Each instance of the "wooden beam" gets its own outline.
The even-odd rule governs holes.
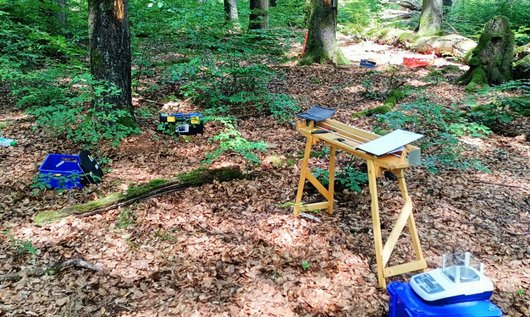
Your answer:
[[[300,205],[299,207],[301,211],[309,211],[327,209],[329,205],[329,203],[327,202],[316,202],[318,203],[304,204]]]
[[[373,229],[375,251],[377,268],[378,282],[380,287],[386,288],[386,283],[383,271],[384,268],[382,256],[382,247],[383,249],[379,213],[378,197],[377,188],[377,181],[376,176],[375,165],[373,160],[368,160],[367,163],[368,171],[368,175],[369,189],[371,197],[371,206]]]
[[[303,194],[303,192],[306,176],[308,172],[308,162],[310,157],[313,140],[311,137],[307,137],[306,145],[305,147],[304,158],[302,162],[301,169],[301,173],[294,207],[292,212],[298,217],[300,210],[300,206]]]
[[[424,270],[427,266],[427,264],[425,259],[420,259],[422,260],[418,260],[409,262],[403,264],[390,267],[384,269],[384,275],[385,277],[389,277],[413,271]]]
[[[328,190],[316,179],[316,177],[309,172],[307,172],[306,175],[307,180],[328,200],[330,199],[330,194]]]
[[[391,254],[406,224],[408,219],[412,212],[412,204],[410,200],[405,202],[399,215],[389,236],[383,248],[382,254],[383,262],[383,266],[386,266],[389,260]]]
[[[330,152],[329,173],[329,180],[328,190],[329,194],[328,201],[329,203],[327,212],[330,216],[333,212],[334,202],[334,191],[335,171],[336,151],[334,146],[330,146]]]

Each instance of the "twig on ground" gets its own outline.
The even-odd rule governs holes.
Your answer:
[[[160,102],[148,99],[142,98],[138,98],[138,101],[142,101],[152,103],[159,105],[163,105],[162,106],[166,104]]]
[[[42,276],[46,274],[55,274],[64,269],[70,267],[78,268],[82,268],[97,272],[103,271],[103,269],[98,265],[93,264],[79,258],[69,259],[70,260],[59,261],[50,266],[46,268],[39,267],[32,270],[5,274],[0,276],[0,282],[16,282],[20,280],[25,276],[34,277],[38,277]]]
[[[476,180],[472,179],[471,181],[475,183],[479,183],[492,185],[504,187],[518,188],[523,189],[530,189],[530,188],[529,188],[522,186],[508,184],[502,183],[489,182],[480,180]]]

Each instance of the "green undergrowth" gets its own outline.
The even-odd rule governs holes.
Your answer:
[[[368,178],[367,173],[360,170],[350,162],[348,162],[342,166],[338,166],[336,170],[335,177],[335,189],[338,190],[345,189],[352,192],[361,192],[363,185],[367,184]],[[313,173],[318,180],[326,187],[329,185],[329,170],[321,168],[314,168]]]
[[[300,34],[291,27],[303,24],[303,12],[298,10],[301,0],[285,0],[281,7],[271,8],[270,16],[272,29],[249,31],[244,26],[248,24],[248,6],[240,6],[240,20],[237,25],[225,23],[222,2],[214,1],[203,2],[178,0],[173,2],[141,0],[130,2],[129,16],[131,36],[133,93],[155,100],[170,90],[176,99],[190,101],[210,117],[255,116],[270,115],[279,122],[288,122],[299,109],[295,100],[286,94],[272,92],[269,88],[275,81],[281,81],[282,73],[272,65],[288,60],[287,53],[292,42],[299,40]],[[127,136],[141,131],[133,124],[129,113],[116,109],[102,100],[119,92],[107,83],[93,80],[89,75],[88,50],[87,6],[85,1],[67,3],[67,28],[57,28],[54,14],[58,8],[55,1],[45,0],[32,5],[26,1],[0,2],[0,81],[6,84],[18,107],[33,115],[36,121],[35,127],[44,130],[58,140],[69,140],[83,148],[97,150],[107,143],[117,146]],[[252,163],[259,161],[252,151],[263,151],[263,142],[247,140],[240,132],[235,124],[226,125],[222,132],[210,141],[219,143],[219,148],[207,156],[207,161],[212,161],[224,152],[241,154]]]
[[[492,132],[489,128],[479,123],[470,121],[466,113],[453,105],[445,107],[424,99],[410,103],[399,105],[393,111],[377,116],[377,122],[374,130],[380,134],[385,134],[392,130],[404,129],[425,135],[415,143],[421,148],[423,155],[422,164],[431,172],[436,173],[441,169],[454,168],[463,170],[472,169],[483,171],[488,171],[487,167],[478,159],[471,154],[474,150],[472,146],[462,142],[459,138],[463,136],[484,137]]]
[[[468,96],[466,102],[471,110],[468,116],[471,120],[489,127],[497,132],[502,132],[503,127],[507,126],[515,119],[522,116],[530,117],[530,80],[520,80],[518,81],[510,81],[500,85],[492,87],[487,87],[483,89],[476,94]],[[483,99],[486,95],[488,103],[478,103],[479,98]]]
[[[211,1],[200,3],[185,1],[165,2],[160,6],[140,6],[137,12],[131,14],[131,22],[142,26],[134,43],[143,50],[136,54],[133,63],[138,65],[135,75],[139,93],[155,94],[159,91],[172,90],[176,99],[190,101],[206,115],[205,121],[215,121],[221,123],[223,127],[220,133],[209,140],[218,146],[211,152],[206,154],[204,162],[211,163],[225,153],[240,155],[250,163],[254,164],[260,161],[256,153],[266,150],[265,143],[259,140],[249,140],[239,130],[236,123],[238,117],[260,117],[269,115],[278,122],[283,123],[292,121],[295,113],[300,109],[295,100],[286,94],[272,92],[269,87],[275,82],[281,81],[283,74],[272,66],[288,60],[286,55],[291,44],[300,36],[290,28],[299,22],[300,12],[296,12],[299,0],[282,1],[281,8],[271,8],[270,15],[271,29],[247,31],[248,19],[248,6],[239,6],[239,21],[237,25],[227,24],[224,18],[222,3]],[[155,87],[142,85],[141,78],[152,74],[154,68],[162,76]],[[159,45],[162,38],[165,45]],[[168,54],[175,57],[167,59]]]

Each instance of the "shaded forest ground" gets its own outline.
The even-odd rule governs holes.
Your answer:
[[[259,166],[250,166],[238,156],[223,155],[214,165],[236,165],[262,171],[255,179],[207,185],[143,201],[131,207],[85,218],[70,217],[54,224],[36,228],[30,221],[37,211],[90,200],[156,178],[164,178],[198,167],[204,155],[214,147],[208,140],[222,128],[214,123],[207,124],[205,134],[177,140],[155,131],[156,120],[142,120],[143,134],[126,138],[119,149],[106,149],[102,152],[111,160],[103,185],[69,193],[45,192],[35,196],[30,188],[40,163],[47,153],[76,153],[79,149],[71,143],[51,137],[45,131],[32,129],[33,119],[21,114],[3,94],[1,120],[11,122],[3,133],[17,139],[19,147],[0,149],[0,230],[10,232],[0,239],[0,274],[28,270],[35,266],[46,266],[62,259],[81,258],[104,268],[100,273],[69,268],[54,275],[22,278],[19,282],[0,282],[0,315],[17,316],[384,316],[388,308],[388,295],[377,287],[371,226],[369,195],[365,187],[362,193],[339,192],[334,216],[318,215],[322,222],[293,217],[289,208],[281,208],[281,204],[293,200],[299,176],[299,162],[305,141],[290,124],[276,124],[271,117],[240,119],[237,126],[248,139],[265,141],[270,145]],[[406,173],[423,248],[431,268],[436,267],[441,255],[449,251],[471,251],[483,260],[495,286],[494,301],[509,316],[530,316],[530,144],[528,139],[529,123],[526,118],[513,123],[511,137],[492,134],[486,138],[464,138],[477,146],[472,153],[493,171],[488,173],[471,170],[443,169],[437,174],[428,173],[425,168],[414,168]],[[277,67],[286,74],[271,85],[272,90],[292,95],[304,109],[317,103],[337,109],[336,119],[371,131],[375,118],[352,119],[351,113],[378,106],[381,102],[366,98],[363,82],[368,79],[375,89],[384,89],[390,80],[388,72],[373,72],[354,65],[337,68],[330,66],[296,67],[286,65]],[[398,68],[394,75],[418,86],[440,105],[459,104],[465,97],[463,87],[443,81],[428,85],[421,80],[429,76],[429,71]],[[381,179],[382,224],[385,234],[389,233],[400,204],[398,188],[390,181]],[[411,255],[406,233],[392,257],[396,263]],[[452,80],[462,73],[454,69],[443,74],[445,79]],[[157,104],[139,102],[137,106],[160,110]],[[273,163],[270,155],[285,156],[282,164]],[[313,165],[324,163],[326,159],[314,159]],[[301,267],[302,260],[311,264],[309,269]],[[184,110],[196,110],[191,104]]]

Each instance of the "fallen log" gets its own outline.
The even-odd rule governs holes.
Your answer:
[[[353,113],[352,116],[353,118],[367,116],[371,116],[377,114],[383,114],[391,111],[398,103],[400,101],[408,95],[406,86],[405,88],[401,87],[405,82],[401,82],[399,85],[388,92],[384,103],[380,106],[374,108],[368,109],[358,112]]]
[[[186,188],[198,186],[216,181],[223,182],[238,179],[242,179],[246,177],[238,167],[222,167],[224,168],[213,169],[199,168],[192,171],[178,175],[176,178],[167,180],[156,179],[148,183],[133,187],[124,192],[113,193],[103,198],[86,203],[69,206],[59,210],[51,210],[39,212],[35,215],[33,220],[36,225],[41,225],[57,221],[72,214],[80,217],[92,215],[117,208],[127,206],[144,199],[185,189]]]

